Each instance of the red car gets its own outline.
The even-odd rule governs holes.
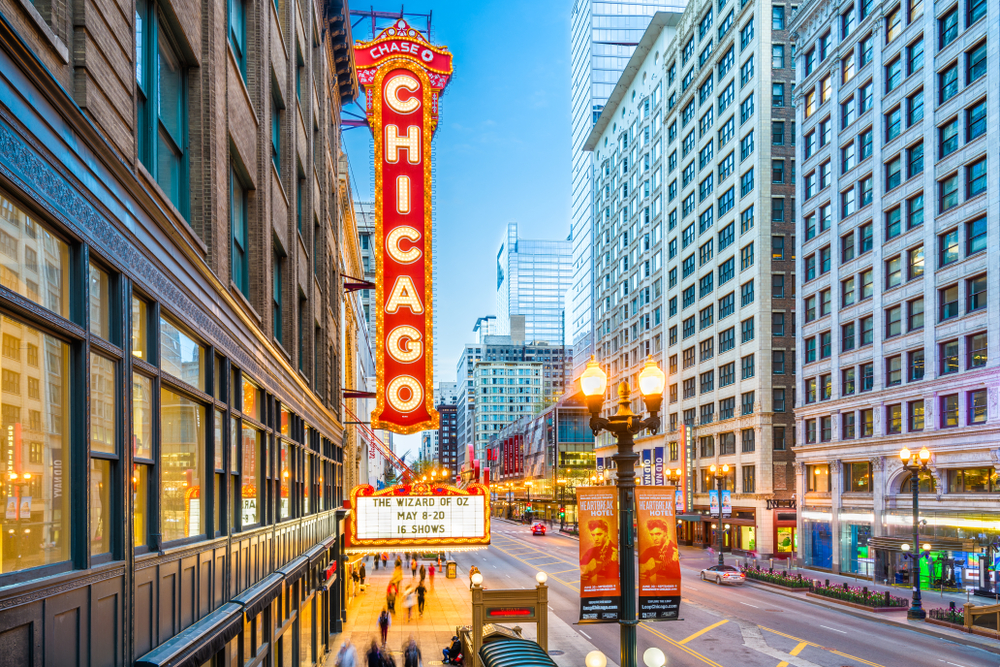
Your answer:
[[[540,523],[536,523],[531,528],[533,536],[536,535],[540,535],[544,536],[546,533],[546,528],[544,524]]]

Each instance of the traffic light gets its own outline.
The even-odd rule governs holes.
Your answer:
[[[561,520],[565,518],[565,509],[564,507],[560,507],[559,512],[559,517]]]

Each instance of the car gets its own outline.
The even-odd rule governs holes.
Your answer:
[[[546,528],[544,524],[540,523],[537,523],[532,526],[531,531],[532,529],[532,535],[540,535],[544,536],[546,533]]]
[[[712,581],[720,585],[725,583],[738,584],[743,584],[747,576],[737,568],[729,565],[716,565],[701,570],[701,579],[704,581]]]

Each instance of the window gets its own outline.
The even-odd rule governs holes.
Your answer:
[[[862,39],[859,44],[860,54],[860,62],[859,67],[863,67],[871,61],[873,57],[873,53],[874,39],[873,35],[870,33]]]
[[[862,347],[870,345],[873,343],[873,316],[862,317],[860,321],[860,344]]]
[[[890,43],[900,35],[902,27],[902,13],[900,7],[898,6],[887,14],[885,18],[886,22],[886,44]]]
[[[784,87],[784,83],[772,83],[772,107],[781,107],[785,106]]]
[[[908,73],[912,74],[923,66],[924,56],[924,47],[923,38],[922,36],[909,45],[907,49],[908,55]]]
[[[919,194],[907,200],[908,216],[908,228],[911,229],[923,224],[924,215],[923,200],[923,194]]]
[[[841,303],[842,307],[853,305],[856,301],[855,278],[851,277],[842,281],[841,286]]]
[[[870,128],[860,133],[858,140],[860,151],[859,160],[864,160],[872,156],[873,136],[872,128]]]
[[[987,63],[987,43],[984,41],[966,53],[966,70],[967,76],[966,81],[967,85],[986,73]]]
[[[984,135],[986,131],[986,100],[982,100],[966,110],[966,140],[967,142]]]
[[[987,363],[988,357],[987,333],[983,333],[975,334],[967,337],[966,341],[967,355],[967,361],[966,366],[968,370],[985,367]]]
[[[735,381],[735,362],[732,362],[719,367],[719,384],[720,388],[733,384]]]
[[[743,416],[753,414],[753,410],[755,398],[755,392],[746,392],[741,395],[741,415]]]
[[[741,432],[741,449],[743,453],[755,452],[755,433],[754,429],[743,429]],[[744,487],[744,492],[753,492],[748,490],[748,477],[749,479],[749,487],[753,489],[754,466],[749,466],[743,465]]]
[[[953,394],[940,397],[941,415],[940,428],[953,428],[958,427],[959,423],[958,414],[958,394]]]
[[[740,31],[741,51],[747,47],[753,39],[754,35],[754,25],[752,17]]]
[[[940,94],[940,103],[942,104],[956,95],[958,91],[958,65],[955,64],[938,74]]]
[[[752,154],[754,149],[754,132],[752,131],[740,140],[740,145],[741,161],[744,160]]]
[[[940,211],[944,212],[957,206],[959,202],[959,192],[958,175],[955,174],[940,181],[939,180]]]
[[[741,323],[741,343],[746,343],[752,341],[754,338],[754,319],[751,317]]]
[[[924,145],[922,141],[907,149],[907,178],[910,178],[924,171]]]
[[[168,198],[186,218],[189,213],[189,202],[187,180],[188,157],[186,150],[188,143],[186,84],[187,72],[170,37],[167,26],[160,24],[159,14],[153,4],[145,4],[136,11],[140,15],[136,25],[136,41],[143,53],[137,53],[136,63],[138,122],[138,153],[141,160]]]
[[[160,456],[163,461],[182,460],[186,462],[186,466],[161,465],[162,489],[182,489],[201,485],[201,471],[205,454],[205,437],[206,407],[164,387],[161,391],[161,429],[166,435],[161,439]],[[180,492],[172,493],[168,492],[161,493],[160,504],[162,542],[167,542],[204,535],[204,511],[189,506],[184,494]]]
[[[895,89],[902,82],[903,76],[903,65],[900,57],[897,57],[885,66],[885,92],[888,93]]]
[[[895,355],[886,359],[886,386],[894,386],[902,383],[902,355]]]
[[[987,4],[985,0],[969,0],[967,4],[967,21],[966,25],[970,26],[986,15]]]
[[[229,43],[232,48],[240,73],[246,80],[247,72],[246,35],[246,11],[245,0],[228,0]]]
[[[785,6],[772,6],[772,30],[785,30]]]
[[[842,39],[845,39],[850,35],[853,30],[854,24],[854,8],[853,6],[841,15],[841,25]]]
[[[230,223],[232,235],[232,278],[235,285],[246,298],[250,299],[249,259],[247,209],[247,194],[234,165],[230,170]],[[230,4],[242,4],[237,0],[230,0]]]
[[[987,237],[987,222],[985,217],[965,223],[966,235],[966,252],[967,256],[977,253],[986,249]]]
[[[785,351],[777,350],[772,352],[772,374],[785,374]],[[776,313],[772,315],[784,315],[781,313]]]
[[[283,259],[275,249],[273,261],[272,319],[273,323],[273,334],[275,339],[279,344],[283,344],[283,287],[282,276],[284,265]]]
[[[885,288],[890,289],[903,283],[902,274],[902,258],[898,255],[885,261]]]
[[[278,93],[277,89],[272,90],[272,105],[271,122],[272,162],[279,176],[281,175],[281,123],[284,105]]]
[[[741,234],[745,233],[754,227],[754,206],[752,205],[740,213],[740,230]]]
[[[857,71],[854,51],[853,51],[842,59],[842,82],[846,83],[852,79],[856,75]],[[807,72],[808,75],[811,72]]]
[[[912,248],[907,251],[907,258],[908,272],[907,279],[910,280],[922,276],[924,272],[924,251],[922,245],[915,248]]]
[[[772,145],[784,145],[784,122],[772,122]]]
[[[165,317],[160,317],[160,365],[162,370],[191,385],[202,391],[206,390],[206,349]],[[204,423],[204,419],[198,423]]]
[[[860,366],[860,392],[867,392],[873,390],[874,370],[874,363],[867,363]],[[871,435],[870,431],[867,435]]]
[[[753,280],[741,285],[741,306],[744,307],[750,305],[754,300],[754,285]]]
[[[772,274],[772,296],[775,298],[784,298],[785,294],[785,276],[782,274]]]
[[[755,466],[751,465],[741,465],[742,477],[742,493],[751,494],[755,493]],[[749,437],[752,443],[754,430],[743,430],[744,440],[746,440],[747,436],[746,434],[749,433]]]
[[[967,304],[967,313],[969,313],[986,308],[987,286],[987,282],[986,275],[984,274],[966,280]]]
[[[807,489],[808,492],[819,492],[828,493],[831,489],[831,482],[830,477],[829,464],[822,464],[818,465],[806,465]]]
[[[907,99],[908,119],[908,126],[912,126],[923,120],[924,114],[924,94],[922,89],[910,95]]]
[[[742,124],[748,121],[753,116],[754,110],[754,96],[752,93],[740,104],[740,123]]]
[[[741,379],[748,379],[754,377],[754,355],[752,354],[741,358]]]
[[[898,403],[886,406],[886,434],[898,434],[902,432],[902,405]]]
[[[908,331],[913,331],[923,328],[924,324],[924,299],[921,297],[908,302],[907,306],[908,310]]]
[[[899,136],[902,127],[901,118],[901,107],[897,106],[886,114],[885,115],[885,130],[886,142],[889,142]]]
[[[745,86],[752,80],[754,73],[754,62],[753,58],[749,58],[740,68],[740,73],[741,87]]]
[[[886,191],[891,190],[899,186],[902,182],[902,168],[901,159],[897,154],[897,156],[885,164],[886,178]]]
[[[939,290],[939,298],[940,308],[939,321],[942,322],[957,317],[959,313],[959,302],[958,304],[959,294],[958,285],[956,284]]]
[[[938,19],[940,40],[939,50],[944,48],[957,38],[958,34],[958,8],[956,7]]]
[[[908,431],[913,432],[923,431],[924,427],[924,400],[911,401],[907,404],[908,410]]]
[[[842,394],[847,395],[852,395],[856,392],[855,375],[855,369],[850,368],[842,370]]]
[[[841,104],[842,128],[845,128],[851,125],[857,118],[857,108],[855,96],[852,96]],[[807,97],[807,114],[808,112],[808,95]]]
[[[850,440],[856,438],[856,416],[854,412],[842,413],[842,421],[841,438],[845,440]]]
[[[966,197],[967,199],[977,196],[986,192],[987,176],[986,157],[966,167]],[[982,225],[982,242],[985,243],[985,219]]]
[[[865,301],[873,296],[873,270],[871,269],[860,272],[860,300]]]
[[[940,147],[941,157],[947,156],[957,150],[958,146],[958,135],[957,118],[948,122],[939,128]]]
[[[959,371],[958,354],[959,345],[957,339],[939,344],[941,359],[940,374],[942,376],[956,373]]]

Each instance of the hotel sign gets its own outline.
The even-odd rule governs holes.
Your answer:
[[[421,33],[400,19],[370,42],[357,42],[354,49],[359,81],[365,88],[367,120],[374,136],[375,199],[376,314],[378,343],[376,356],[377,402],[371,426],[403,434],[439,428],[439,417],[433,405],[432,227],[431,140],[437,124],[439,98],[452,73],[451,54],[445,49],[431,45]]]

